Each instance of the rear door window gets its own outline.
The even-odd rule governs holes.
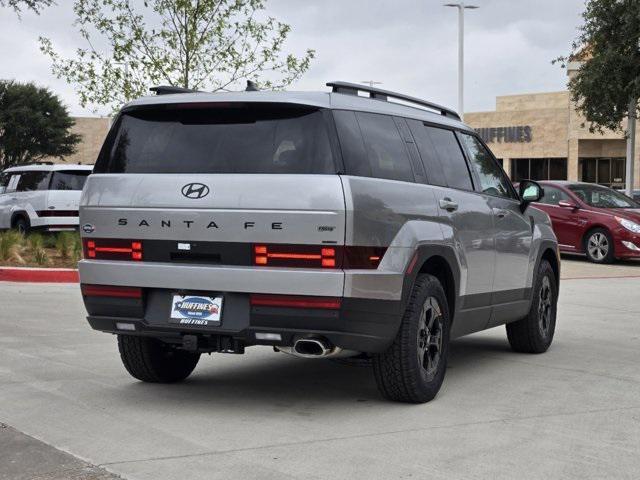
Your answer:
[[[119,119],[112,134],[103,147],[94,171],[98,173],[249,173],[272,174],[328,174],[336,172],[326,119],[322,111],[314,108],[268,104],[242,104],[224,106],[215,105],[164,106],[160,108],[146,108],[125,113]]]
[[[50,172],[46,171],[26,171],[21,173],[16,190],[19,192],[34,191],[47,190],[50,178]]]
[[[57,171],[53,172],[52,178],[50,186],[50,190],[82,190],[87,178],[91,172],[89,171],[79,171],[71,170],[69,171]]]
[[[357,112],[356,116],[361,130],[372,176],[378,178],[414,182],[414,177],[408,153],[403,140],[392,116],[378,114]]]
[[[448,129],[426,126],[425,128],[431,140],[440,161],[448,187],[472,191],[473,185],[468,165],[459,144],[453,131]]]
[[[429,183],[433,185],[443,186],[447,186],[447,182],[444,173],[443,169],[432,141],[423,122],[416,120],[406,120],[415,140],[426,174]]]

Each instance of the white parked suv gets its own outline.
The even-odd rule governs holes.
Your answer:
[[[93,165],[36,164],[9,168],[0,173],[0,229],[13,228],[23,232],[33,229],[52,231],[72,230],[78,228],[78,214],[80,195],[86,179],[92,173]]]

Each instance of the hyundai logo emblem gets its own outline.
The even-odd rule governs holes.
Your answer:
[[[191,183],[183,186],[181,191],[183,196],[187,198],[194,199],[199,199],[204,197],[208,195],[210,190],[208,186],[200,183]]]

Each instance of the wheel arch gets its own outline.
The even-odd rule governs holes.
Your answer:
[[[14,228],[16,220],[19,218],[24,218],[29,226],[31,225],[30,217],[29,216],[27,212],[23,210],[17,210],[13,212],[12,211],[10,222],[10,228]]]
[[[411,292],[419,274],[430,274],[437,278],[440,282],[445,292],[450,313],[451,323],[453,324],[458,305],[460,282],[460,269],[454,252],[451,247],[440,245],[425,245],[417,248],[410,262],[406,272],[403,288],[402,302],[403,310],[405,309]]]

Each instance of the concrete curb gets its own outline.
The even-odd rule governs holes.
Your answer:
[[[6,267],[0,266],[0,281],[24,282],[39,283],[78,283],[79,279],[78,270],[74,269],[58,268],[40,268],[18,267]]]

